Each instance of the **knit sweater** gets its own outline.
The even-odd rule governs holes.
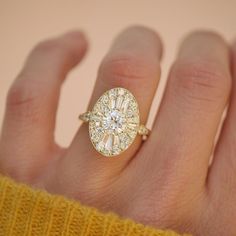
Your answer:
[[[180,234],[167,230],[160,230],[137,223],[129,219],[123,219],[113,213],[103,213],[92,207],[89,207],[82,205],[78,202],[56,195],[52,195],[41,190],[35,190],[23,184],[20,184],[13,181],[6,177],[0,177],[0,236],[20,236],[29,235],[36,236],[49,235],[92,236],[135,236],[176,236]]]

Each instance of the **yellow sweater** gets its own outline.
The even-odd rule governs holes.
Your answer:
[[[91,207],[84,206],[77,202],[65,198],[61,196],[52,195],[40,190],[35,190],[23,184],[19,184],[5,177],[0,177],[0,236],[19,236],[30,235],[34,236],[55,235],[103,236],[166,236],[173,236],[180,235],[170,231],[159,230],[133,222],[132,220],[119,218],[118,216],[112,213],[102,213]]]

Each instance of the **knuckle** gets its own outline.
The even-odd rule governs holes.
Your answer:
[[[29,97],[28,94],[28,89],[25,83],[20,83],[15,82],[10,88],[7,95],[7,105],[13,106],[17,105],[22,104],[26,101],[27,101]]]
[[[221,101],[226,101],[230,91],[231,85],[231,81],[230,74],[225,70],[221,68],[215,63],[209,62],[203,61],[205,62],[187,62],[189,63],[181,62],[176,62],[173,67],[170,78],[177,89],[182,95],[189,100],[194,101],[210,103],[215,103]]]
[[[211,40],[211,42],[220,44],[225,46],[226,43],[223,37],[219,34],[213,30],[205,29],[198,30],[200,29],[196,30],[195,30],[189,33],[185,39],[185,41],[192,40],[201,39],[199,40],[204,39]]]
[[[129,86],[129,85],[133,80],[137,81],[138,80],[143,80],[149,77],[157,76],[158,75],[158,71],[159,69],[157,65],[154,66],[153,64],[143,59],[138,55],[131,55],[127,53],[118,53],[120,54],[105,57],[105,59],[103,60],[99,69],[99,74],[103,80],[109,80],[109,83],[114,83],[114,85],[125,86]],[[109,78],[113,78],[112,80]]]
[[[8,111],[12,113],[16,113],[18,117],[24,116],[32,116],[36,111],[37,106],[38,102],[35,101],[38,100],[38,89],[36,89],[32,86],[30,86],[25,82],[27,81],[20,81],[20,77],[19,80],[14,83],[13,84],[9,90],[7,96],[7,101],[6,103]]]
[[[57,53],[61,50],[61,46],[59,40],[58,40],[50,39],[52,40],[47,40],[40,42],[36,45],[32,51],[32,54],[45,53]]]
[[[64,77],[65,69],[66,71],[69,69],[77,63],[79,58],[82,56],[79,56],[85,52],[85,46],[81,46],[80,42],[79,41],[78,46],[73,40],[69,41],[62,38],[54,38],[56,39],[51,39],[43,41],[37,44],[31,52],[27,61],[27,62],[34,61],[45,61],[45,57],[48,61],[52,61],[52,65],[56,68],[57,68],[56,73],[58,73],[58,77]],[[45,63],[40,63],[46,68],[47,72],[49,67],[48,63],[44,62]],[[53,69],[49,71],[53,72]]]
[[[65,44],[62,40],[63,39],[50,39],[41,42],[36,45],[31,52],[27,61],[35,61],[39,60],[39,59],[43,61],[47,56],[48,60],[53,60],[54,65],[57,65],[59,69],[60,68],[65,64],[70,64],[70,61],[74,58],[76,54],[74,50],[73,50]]]

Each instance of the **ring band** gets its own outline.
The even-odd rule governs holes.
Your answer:
[[[134,96],[131,92],[124,88],[118,87],[119,88],[114,88],[107,91],[98,99],[91,111],[88,111],[79,115],[79,119],[83,121],[89,123],[89,136],[92,143],[95,149],[101,154],[108,157],[116,156],[120,154],[127,149],[132,144],[135,139],[137,135],[141,135],[145,141],[150,132],[150,130],[140,123],[140,119],[139,110],[138,104]]]

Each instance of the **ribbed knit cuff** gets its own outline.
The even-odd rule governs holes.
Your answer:
[[[128,219],[122,219],[112,213],[103,214],[96,209],[91,207],[84,206],[77,202],[65,198],[61,196],[52,195],[40,190],[35,190],[23,184],[19,184],[5,177],[0,177],[0,236],[18,236],[31,235],[35,236],[56,235],[99,236],[162,236],[175,236],[180,235],[170,231],[165,231],[159,230],[140,224]]]

